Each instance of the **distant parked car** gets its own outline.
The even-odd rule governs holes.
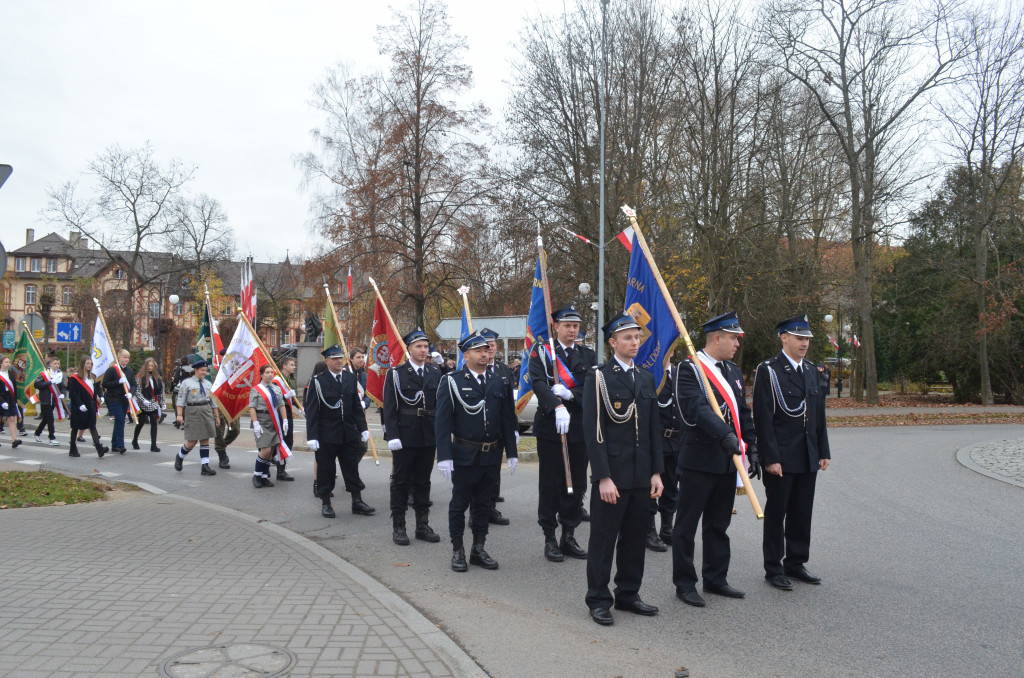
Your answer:
[[[530,399],[519,416],[519,430],[521,434],[527,433],[533,427],[537,404],[536,398],[532,393]],[[518,388],[513,393],[518,401]]]

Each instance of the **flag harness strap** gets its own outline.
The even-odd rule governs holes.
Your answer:
[[[471,416],[475,416],[482,412],[486,431],[487,419],[485,406],[486,404],[486,396],[478,403],[472,406],[468,405],[462,398],[455,385],[454,380],[451,376],[446,374],[444,377],[448,383],[449,392],[451,393],[453,400],[457,401],[466,413]]]
[[[412,399],[406,398],[400,389],[399,372],[397,368],[392,368],[393,380],[393,385],[396,397],[408,405],[413,406],[420,404],[422,402],[425,406],[425,396],[422,389],[416,393]],[[424,366],[424,377],[426,376]]]
[[[638,430],[637,404],[635,399],[625,411],[621,414],[616,413],[611,403],[606,384],[603,372],[599,369],[595,367],[596,375],[595,383],[597,391],[598,402],[603,403],[605,410],[612,421],[617,424],[623,424],[631,418],[636,418],[635,424]],[[600,421],[602,419],[598,415],[597,420],[596,442],[600,444],[605,443]]]
[[[334,410],[341,410],[343,416],[344,413],[343,404],[344,397],[339,399],[336,404],[332,405],[324,398],[319,380],[314,380],[314,382],[319,400],[328,408]]]
[[[768,371],[770,380],[772,386],[774,397],[773,414],[777,408],[781,408],[787,415],[794,418],[798,418],[805,415],[806,409],[806,396],[795,408],[789,408],[786,404],[776,372],[766,360],[765,365]]]

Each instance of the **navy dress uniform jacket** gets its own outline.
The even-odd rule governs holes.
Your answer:
[[[680,410],[675,397],[676,382],[679,366],[673,364],[666,373],[666,383],[658,395],[659,421],[663,434],[663,451],[666,455],[672,452],[678,452],[682,442],[682,421],[679,415]]]
[[[509,378],[488,373],[485,386],[481,386],[478,380],[469,368],[465,366],[442,377],[436,395],[435,437],[438,461],[453,460],[456,466],[477,465],[491,465],[500,463],[503,449],[508,457],[518,457],[515,435],[518,426]],[[486,403],[481,413],[470,415],[451,394],[454,387],[463,401],[470,408],[482,402]],[[486,451],[459,444],[452,436],[477,443],[495,443]]]
[[[735,431],[730,412],[723,397],[712,384],[711,390],[726,421],[715,414],[701,387],[700,378],[694,369],[695,365],[690,358],[679,365],[679,373],[675,388],[683,420],[682,444],[678,461],[678,468],[718,474],[734,469],[732,458],[720,450],[720,442],[729,433]],[[756,444],[757,439],[751,410],[746,401],[746,394],[741,369],[732,361],[721,361],[724,367],[723,375],[736,400],[742,439],[748,444]]]
[[[358,393],[356,375],[346,370],[341,371],[342,382],[340,385],[330,370],[325,370],[312,378],[308,387],[305,404],[307,440],[317,440],[320,445],[341,445],[361,442],[361,432],[368,430],[364,412]],[[341,400],[341,409],[334,409],[324,404],[334,405]],[[324,403],[318,395],[322,394]]]
[[[652,475],[665,471],[662,450],[662,433],[658,416],[657,394],[653,376],[646,370],[634,368],[635,380],[627,374],[613,356],[611,360],[588,371],[584,387],[583,412],[583,426],[592,474],[592,482],[596,484],[605,477],[610,477],[618,489],[631,489],[650,488]],[[624,413],[634,401],[638,404],[635,417],[622,424],[614,423],[605,410],[604,404],[599,402],[597,374],[603,373],[612,407],[618,413]],[[597,424],[601,426],[603,442],[597,440]]]
[[[397,438],[401,440],[403,447],[432,447],[436,444],[435,433],[435,415],[437,390],[442,375],[439,367],[431,363],[424,364],[423,377],[419,376],[413,365],[408,361],[402,365],[388,370],[383,388],[383,403],[381,413],[386,439],[391,440]],[[423,398],[415,405],[409,405],[405,400],[414,400],[419,392],[423,392]]]
[[[597,357],[594,351],[585,347],[573,347],[570,359],[566,362],[563,347],[556,341],[555,354],[565,362],[578,386],[570,389],[574,397],[572,401],[564,402],[552,392],[553,376],[554,367],[548,358],[548,354],[539,342],[534,344],[529,360],[529,375],[537,402],[533,431],[536,437],[552,440],[561,440],[555,429],[555,419],[554,410],[560,405],[564,405],[571,417],[567,440],[571,442],[581,442],[585,440],[583,429],[583,403],[584,385],[587,374],[597,363]]]
[[[781,352],[774,357],[761,363],[757,368],[753,391],[753,414],[762,466],[780,463],[784,473],[817,472],[820,460],[831,458],[827,434],[824,395],[820,385],[816,367],[805,359],[801,364],[803,375],[798,375],[785,355]],[[786,406],[793,410],[806,396],[806,410],[803,416],[793,417],[778,407],[768,371],[769,366],[775,371]]]

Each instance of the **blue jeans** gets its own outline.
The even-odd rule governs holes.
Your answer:
[[[111,441],[111,449],[122,449],[125,447],[124,440],[124,433],[127,409],[126,403],[120,402],[112,399],[108,401],[108,409],[115,419]]]

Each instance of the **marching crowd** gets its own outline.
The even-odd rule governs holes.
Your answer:
[[[556,564],[568,558],[586,560],[586,603],[596,624],[613,625],[612,608],[642,615],[659,613],[639,597],[646,550],[672,550],[674,583],[679,600],[698,608],[707,604],[699,592],[739,599],[746,595],[729,584],[729,529],[741,468],[765,485],[763,564],[768,585],[792,591],[794,579],[813,585],[822,580],[807,570],[816,476],[831,464],[819,369],[804,358],[812,335],[806,315],[787,319],[777,325],[782,351],[757,366],[750,406],[742,371],[733,361],[743,333],[734,311],[704,322],[705,345],[696,355],[670,367],[660,392],[651,372],[634,363],[644,332],[630,315],[620,314],[601,328],[612,357],[599,365],[595,351],[578,343],[582,318],[572,305],[552,312],[553,341],[533,345],[527,369],[537,403],[534,425],[539,463],[538,516],[545,559]],[[381,411],[384,436],[392,455],[390,506],[394,544],[411,544],[405,519],[410,505],[415,515],[414,538],[435,544],[441,539],[429,524],[434,466],[452,487],[447,513],[452,569],[464,573],[470,565],[496,570],[500,565],[485,549],[490,523],[508,524],[495,507],[500,498],[501,464],[516,473],[519,437],[515,400],[518,371],[496,359],[498,334],[486,329],[471,333],[458,344],[466,363],[459,369],[432,353],[427,335],[419,328],[406,335],[407,360],[386,373]],[[314,490],[324,518],[337,518],[332,502],[338,468],[354,514],[373,515],[376,511],[363,500],[359,466],[368,442],[365,353],[328,346],[299,400],[296,393],[294,357],[280,359],[280,374],[264,365],[250,392],[248,413],[258,451],[252,478],[254,488],[272,487],[271,466],[278,481],[293,481],[286,467],[293,443],[295,414],[305,412],[307,445],[315,453]],[[124,452],[127,413],[138,410],[131,448],[140,449],[139,436],[149,427],[150,450],[157,453],[157,426],[165,417],[165,385],[155,361],[148,357],[135,375],[125,350],[103,375],[92,375],[92,359],[85,355],[71,374],[63,375],[59,358],[47,355],[45,370],[35,382],[40,419],[34,438],[41,443],[44,430],[55,446],[54,420],[70,420],[70,456],[75,457],[87,431],[98,454]],[[217,475],[210,462],[211,439],[221,468],[231,468],[226,448],[241,434],[239,420],[227,421],[212,397],[206,361],[182,359],[170,381],[175,421],[185,440],[175,456],[175,469],[198,445],[202,475]],[[16,448],[26,433],[9,360],[0,358],[0,417]],[[95,424],[104,403],[114,423],[109,448],[102,443]],[[701,526],[703,554],[700,576],[693,565],[697,525]],[[576,530],[585,519],[591,521],[587,548],[576,540]],[[466,549],[466,512],[472,545]],[[589,515],[582,499],[589,489]]]

